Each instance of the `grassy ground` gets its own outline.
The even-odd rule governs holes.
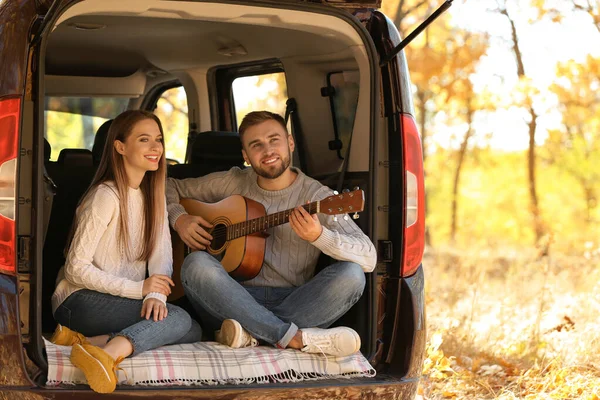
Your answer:
[[[428,357],[425,362],[424,377],[419,392],[421,399],[463,398],[468,399],[600,399],[600,250],[590,250],[585,256],[575,257],[553,254],[541,257],[538,251],[515,251],[496,249],[473,249],[465,253],[439,248],[426,253],[425,260],[427,317],[428,321]]]

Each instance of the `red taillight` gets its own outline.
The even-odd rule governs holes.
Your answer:
[[[16,201],[16,168],[18,148],[18,139],[20,115],[20,99],[16,98],[0,100],[0,273],[4,273],[15,274],[16,250],[16,236],[15,223]]]
[[[421,263],[423,255],[425,242],[425,204],[423,158],[422,153],[421,140],[414,120],[412,116],[405,114],[402,117],[402,123],[404,138],[404,150],[406,191],[405,206],[405,215],[406,221],[404,241],[404,256],[402,268],[402,276],[410,276],[415,272]]]

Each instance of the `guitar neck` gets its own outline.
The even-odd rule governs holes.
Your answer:
[[[287,210],[279,212],[262,217],[249,220],[231,225],[227,227],[227,240],[232,240],[240,237],[267,230],[267,229],[287,223],[292,212],[296,208],[292,208]],[[320,201],[315,201],[315,202],[303,205],[302,207],[311,215],[320,212]]]

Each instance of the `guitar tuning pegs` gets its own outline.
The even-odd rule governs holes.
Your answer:
[[[356,186],[352,189],[355,191],[361,189],[357,186]]]
[[[346,222],[349,218],[347,214],[343,216],[343,218]]]
[[[335,190],[333,191],[334,195],[338,195],[339,193],[339,192]]]
[[[349,193],[350,191],[350,190],[346,188],[346,189],[343,190],[342,193]]]
[[[352,218],[354,219],[358,219],[359,218],[359,214],[357,212],[355,213],[354,213]]]

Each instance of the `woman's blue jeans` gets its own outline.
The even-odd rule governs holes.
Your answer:
[[[133,356],[145,351],[165,345],[196,342],[201,340],[202,332],[200,325],[190,317],[188,313],[179,307],[167,303],[168,315],[161,321],[155,322],[152,317],[148,320],[141,317],[143,301],[120,297],[85,289],[73,293],[59,306],[54,315],[55,319],[61,324],[88,337],[108,334],[110,337],[117,336],[123,336],[129,339],[134,349]]]

